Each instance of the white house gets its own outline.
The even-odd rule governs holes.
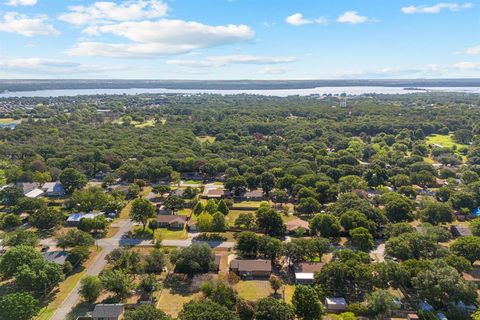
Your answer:
[[[347,305],[346,300],[342,297],[327,297],[325,300],[325,305],[327,310],[336,312],[338,311],[342,311],[346,310]]]
[[[65,190],[63,186],[60,182],[56,181],[58,182],[51,182],[45,183],[42,187],[43,192],[47,195],[45,196],[53,197],[57,197],[65,195]]]

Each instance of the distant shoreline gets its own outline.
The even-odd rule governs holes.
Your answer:
[[[312,89],[320,87],[384,87],[407,88],[453,87],[480,87],[480,79],[407,79],[391,80],[369,79],[347,80],[99,80],[77,79],[54,80],[25,79],[21,80],[0,80],[0,92],[12,92],[46,90],[92,89],[159,89],[182,90],[271,90],[304,89]]]

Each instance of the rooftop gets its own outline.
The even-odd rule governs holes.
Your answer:
[[[124,309],[124,305],[122,304],[96,304],[92,316],[95,318],[117,318],[123,313]]]

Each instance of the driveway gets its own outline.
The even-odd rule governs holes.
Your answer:
[[[88,268],[86,272],[87,275],[98,275],[107,266],[106,256],[115,249],[121,246],[153,246],[153,241],[149,240],[125,238],[125,234],[129,232],[134,223],[128,219],[122,219],[112,224],[112,227],[118,227],[119,230],[114,237],[97,240],[97,245],[102,248],[102,249],[95,260]],[[70,312],[77,304],[80,299],[79,288],[80,290],[80,281],[64,300],[51,319],[52,320],[65,320]],[[197,241],[187,240],[163,240],[161,245],[172,247],[187,247]],[[231,242],[203,241],[198,241],[209,244],[213,248],[225,248],[229,249],[234,247],[235,243]],[[52,246],[56,245],[55,241],[50,239],[47,244]]]
[[[107,255],[120,245],[122,237],[130,230],[134,223],[131,221],[126,219],[122,219],[113,224],[114,227],[118,227],[120,228],[114,237],[97,241],[97,245],[101,247],[102,249],[93,263],[88,268],[86,271],[86,275],[98,275],[105,267],[107,263],[105,259]],[[80,299],[79,288],[80,290],[80,281],[69,294],[56,311],[50,320],[65,320],[70,312],[77,304]]]

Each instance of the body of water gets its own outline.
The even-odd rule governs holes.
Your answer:
[[[222,90],[180,89],[144,88],[116,89],[69,89],[47,90],[30,91],[6,92],[0,94],[0,98],[19,97],[54,97],[67,96],[90,95],[120,95],[125,94],[129,95],[146,94],[220,94],[224,95],[247,94],[284,97],[298,95],[302,96],[330,94],[337,95],[344,93],[348,95],[359,95],[372,93],[381,94],[402,94],[428,92],[453,92],[480,93],[480,87],[437,87],[419,88],[420,90],[405,89],[401,87],[346,86],[344,87],[320,87],[308,89],[248,90]]]

